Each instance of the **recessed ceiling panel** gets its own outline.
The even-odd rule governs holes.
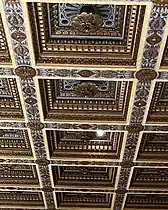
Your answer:
[[[107,167],[96,167],[66,166],[52,166],[53,179],[54,181],[55,187],[59,188],[63,187],[68,188],[81,188],[79,187],[89,188],[91,187],[96,189],[100,188],[101,189],[114,189],[115,185],[116,176],[117,172],[117,168]]]
[[[129,106],[132,87],[132,82],[122,81],[113,81],[91,80],[76,80],[46,79],[44,80],[39,80],[40,89],[44,118],[47,121],[69,121],[85,121],[83,120],[103,122],[110,121],[127,121],[127,114]]]
[[[75,193],[63,192],[59,192],[61,193],[56,193],[56,196],[58,200],[58,209],[66,209],[71,208],[73,207],[74,209],[78,207],[79,208],[87,208],[92,209],[96,208],[101,209],[110,210],[111,208],[112,195],[111,194],[99,193]]]
[[[23,121],[23,113],[20,98],[17,85],[16,79],[10,78],[0,78],[0,120],[10,119],[15,120],[22,119]]]
[[[109,132],[105,133],[102,137],[97,136],[97,132],[85,131],[63,131],[47,130],[46,133],[47,133],[47,137],[50,155],[51,159],[63,158],[67,157],[68,158],[85,158],[104,159],[120,159],[122,145],[123,141],[124,133],[122,132]]]
[[[156,82],[156,83],[152,99],[150,106],[150,107],[147,120],[148,123],[153,123],[158,124],[162,123],[164,124],[168,123],[168,113],[167,115],[168,109],[168,93],[167,95],[168,88],[168,82]]]
[[[8,157],[8,158],[12,157],[17,158],[28,158],[33,157],[30,141],[28,133],[28,131],[24,129],[25,130],[17,129],[0,129],[0,153],[1,157]]]
[[[110,65],[131,66],[135,66],[137,61],[138,49],[139,46],[145,11],[145,6],[135,5],[118,5],[96,4],[76,4],[59,2],[61,3],[28,3],[29,20],[31,25],[32,39],[35,54],[36,64],[67,64],[90,65]]]
[[[138,161],[158,161],[158,160],[162,162],[162,161],[166,161],[168,158],[168,148],[167,150],[168,142],[168,134],[166,133],[143,133],[141,141],[137,158]]]
[[[19,208],[21,209],[25,208],[32,209],[33,206],[37,206],[35,207],[40,209],[43,208],[44,208],[44,204],[43,197],[41,192],[30,192],[22,191],[24,192],[14,191],[2,191],[4,192],[0,192],[0,198],[1,196],[0,203],[0,207],[3,208],[12,208],[12,209],[16,207],[16,205],[19,210]]]
[[[151,189],[164,190],[168,189],[167,178],[168,172],[168,168],[136,168],[138,167],[134,168],[132,177],[130,185],[130,189]]]
[[[28,165],[4,164],[0,164],[0,183],[1,187],[4,186],[9,186],[26,187],[24,186],[31,187],[38,187],[39,185],[37,170],[35,165]]]
[[[166,209],[168,208],[168,204],[167,200],[168,198],[168,194],[128,194],[127,197],[125,206],[124,210],[130,210],[141,209],[145,210],[160,209]]]

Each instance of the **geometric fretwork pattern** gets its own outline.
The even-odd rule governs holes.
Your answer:
[[[126,121],[131,92],[132,82],[99,81],[97,80],[57,80],[52,79],[48,80],[40,80],[39,82],[43,108],[44,114],[44,119],[53,121],[62,120],[79,120],[116,121]]]
[[[67,210],[168,210],[168,204],[168,43],[168,0],[124,0],[106,1],[98,0],[68,1],[54,0],[50,1],[42,0],[0,0],[0,210],[28,210],[32,209]]]
[[[103,158],[110,159],[119,159],[120,157],[121,150],[123,139],[124,133],[122,132],[112,132],[107,133],[102,137],[98,137],[95,132],[87,131],[89,132],[83,131],[75,131],[77,132],[71,131],[63,131],[47,130],[47,137],[49,148],[50,154],[50,158],[53,159],[64,157],[79,158],[90,158],[105,159]]]
[[[0,129],[0,155],[6,157],[11,158],[9,157],[22,158],[27,158],[32,157],[32,151],[29,138],[28,131],[24,129]]]
[[[84,188],[90,187],[94,188],[94,187],[103,189],[104,188],[114,188],[116,178],[117,168],[103,167],[83,167],[77,166],[79,167],[73,166],[60,166],[62,167],[53,166],[52,168],[53,176],[55,187],[59,187],[63,186],[67,188],[71,186],[72,187],[76,187],[74,186],[81,187],[86,187]]]

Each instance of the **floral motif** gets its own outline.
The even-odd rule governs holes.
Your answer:
[[[77,73],[82,77],[90,77],[95,73],[93,71],[87,70],[82,70]]]
[[[140,124],[131,124],[127,126],[126,125],[126,130],[131,133],[137,133],[143,130],[144,127]]]
[[[26,38],[26,36],[23,32],[19,31],[14,31],[11,35],[13,39],[14,39],[19,42],[21,42],[25,40]]]
[[[38,121],[34,121],[27,123],[27,126],[33,130],[40,130],[44,128],[44,124]]]
[[[74,92],[77,96],[84,97],[91,97],[95,96],[98,92],[98,91],[95,85],[94,84],[84,83],[85,84],[80,84],[76,86],[75,85]]]
[[[99,15],[90,13],[82,12],[82,13],[76,16],[73,20],[72,25],[75,31],[79,32],[79,33],[87,35],[95,33],[98,29],[99,30],[102,24],[102,20],[100,16]]]
[[[149,81],[153,80],[157,78],[158,74],[154,69],[148,69],[144,68],[142,69],[137,72],[136,72],[135,76],[138,80],[143,81]]]
[[[30,65],[30,57],[28,48],[28,44],[27,37],[25,33],[26,30],[24,25],[24,21],[22,7],[19,1],[11,1],[4,0],[5,4],[6,14],[9,27],[11,34],[14,50],[16,61],[18,65],[24,65],[22,64],[29,65]]]
[[[166,8],[155,6],[154,6],[151,13],[151,17],[149,25],[147,39],[146,38],[146,43],[143,55],[142,63],[142,67],[144,68],[148,67],[150,68],[154,68],[156,64],[162,38],[163,37],[164,29],[168,16]],[[164,3],[167,1],[165,0],[154,0],[155,3]]]
[[[46,166],[49,165],[50,161],[44,158],[40,158],[35,161],[38,165],[42,166]]]
[[[29,66],[20,66],[15,69],[15,74],[20,77],[23,78],[31,78],[35,76],[36,74],[36,70],[33,68]]]

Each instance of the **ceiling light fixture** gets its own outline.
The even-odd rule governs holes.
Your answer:
[[[106,133],[102,130],[97,130],[96,132],[98,137],[99,136],[100,137],[104,135]]]

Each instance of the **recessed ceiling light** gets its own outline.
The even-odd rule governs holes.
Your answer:
[[[99,136],[100,137],[104,135],[106,133],[102,130],[97,130],[96,132],[98,137]]]

